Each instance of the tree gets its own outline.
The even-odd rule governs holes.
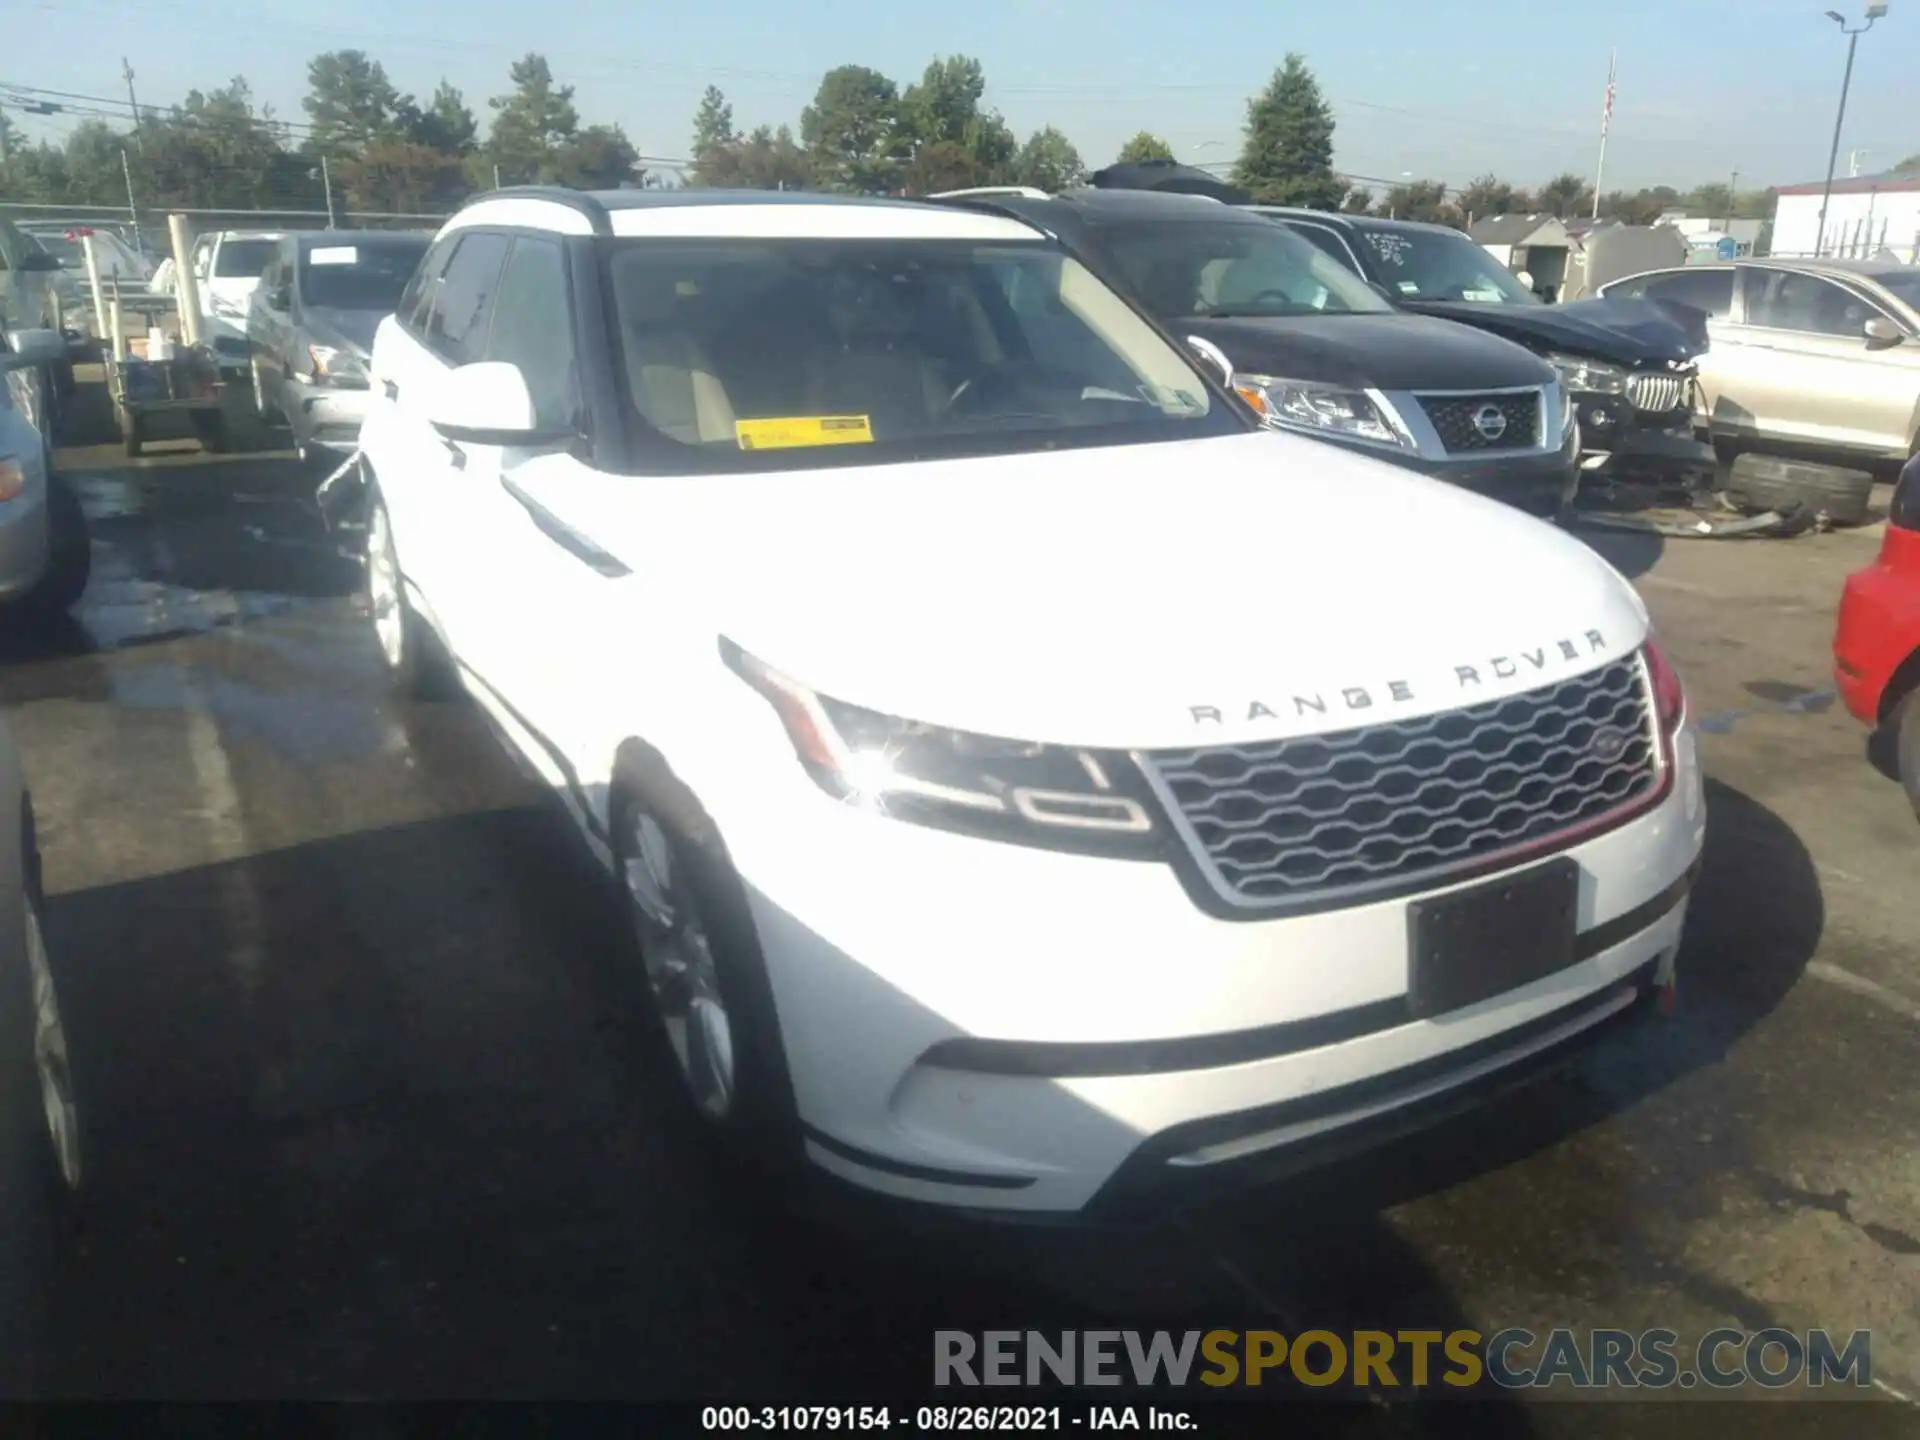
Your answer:
[[[1340,208],[1344,213],[1362,215],[1371,214],[1373,197],[1370,190],[1362,186],[1355,186],[1347,191]]]
[[[826,189],[866,193],[884,193],[898,189],[901,166],[909,137],[903,134],[900,100],[894,81],[876,71],[859,65],[843,65],[826,73],[811,104],[801,112],[801,135],[811,160],[816,183]]]
[[[905,166],[901,174],[903,188],[910,194],[923,195],[985,184],[988,177],[963,144],[942,140],[919,145],[913,157]]]
[[[1619,191],[1609,192],[1600,198],[1600,216],[1629,225],[1645,226],[1654,224],[1666,207],[1660,199],[1646,190],[1629,194]]]
[[[1896,164],[1892,169],[1891,174],[1898,178],[1920,178],[1920,152],[1907,157]]]
[[[708,183],[703,174],[710,155],[727,149],[735,144],[738,138],[734,129],[732,108],[718,87],[707,86],[695,117],[691,153],[701,184]]]
[[[1248,102],[1243,148],[1233,174],[1234,183],[1259,203],[1293,205],[1326,210],[1336,209],[1345,198],[1347,185],[1331,171],[1334,118],[1314,76],[1299,53],[1289,53],[1265,89]]]
[[[1534,203],[1532,197],[1489,173],[1479,176],[1462,189],[1457,198],[1457,207],[1465,214],[1478,218],[1498,215],[1530,213]]]
[[[1393,218],[1459,227],[1461,223],[1459,211],[1447,201],[1446,188],[1441,180],[1418,180],[1391,188],[1377,210]]]
[[[801,190],[810,188],[812,177],[811,159],[794,140],[789,126],[776,129],[764,125],[701,158],[695,173],[695,184],[706,186],[774,190]]]
[[[1556,176],[1540,188],[1534,200],[1540,211],[1562,219],[1584,216],[1590,213],[1593,199],[1591,190],[1578,175],[1568,172]]]
[[[583,189],[611,189],[635,186],[643,183],[638,153],[620,126],[599,124],[579,130],[562,146],[552,160],[550,169],[553,182]]]
[[[412,104],[393,87],[382,65],[357,48],[320,53],[309,60],[307,68],[309,90],[302,103],[312,129],[306,146],[311,153],[339,160],[373,143],[400,137],[404,110]]]
[[[579,122],[573,102],[574,87],[555,85],[548,60],[532,51],[509,67],[513,93],[491,98],[488,103],[494,113],[486,146],[487,158],[499,168],[505,183],[553,183],[557,176],[560,152],[577,134]]]
[[[461,91],[443,80],[438,85],[428,107],[423,111],[412,107],[410,134],[414,142],[450,156],[465,157],[477,150],[478,128],[476,120]]]
[[[1053,126],[1046,126],[1032,134],[1015,155],[1011,168],[1013,183],[1034,187],[1051,193],[1071,188],[1084,182],[1086,171],[1080,155],[1064,134]]]
[[[1137,133],[1123,145],[1117,158],[1117,163],[1139,163],[1151,161],[1171,161],[1175,159],[1171,146],[1162,138],[1144,130]]]
[[[378,140],[357,153],[333,165],[334,184],[346,195],[348,209],[405,213],[428,213],[457,205],[471,190],[460,158],[441,149],[406,140]]]

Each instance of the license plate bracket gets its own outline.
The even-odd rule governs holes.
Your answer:
[[[1408,1007],[1415,1018],[1430,1018],[1469,1006],[1566,969],[1577,962],[1577,913],[1580,867],[1573,859],[1560,857],[1528,869],[1446,894],[1415,898],[1408,906],[1409,958]]]

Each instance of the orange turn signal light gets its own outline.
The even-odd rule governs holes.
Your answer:
[[[23,468],[17,458],[10,456],[0,457],[0,502],[10,501],[22,494],[25,488],[25,476]]]

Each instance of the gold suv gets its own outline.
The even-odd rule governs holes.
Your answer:
[[[1880,261],[1779,259],[1702,265],[1643,273],[1601,286],[1603,296],[1675,300],[1708,312],[1711,349],[1699,360],[1701,421],[1723,447],[1799,452],[1835,462],[1894,468],[1920,445],[1920,267]]]

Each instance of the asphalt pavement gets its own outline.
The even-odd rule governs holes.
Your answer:
[[[1087,1234],[919,1223],[826,1193],[767,1190],[706,1164],[666,1099],[668,1077],[643,1025],[619,920],[556,809],[519,773],[463,703],[397,704],[385,694],[350,534],[330,534],[310,499],[319,473],[278,456],[202,457],[187,450],[133,464],[106,449],[63,452],[95,527],[95,582],[71,626],[5,636],[0,677],[40,812],[53,943],[63,958],[95,1167],[57,1298],[58,1389],[89,1398],[840,1399],[925,1389],[936,1328],[1535,1328],[1563,1325],[1873,1329],[1875,1423],[1919,1418],[1920,1367],[1920,912],[1920,830],[1827,689],[1826,646],[1839,579],[1873,551],[1870,532],[1771,542],[1604,542],[1640,585],[1709,725],[1711,837],[1682,962],[1679,1013],[1599,1051],[1576,1071],[1312,1181],[1133,1229]],[[1544,1402],[1476,1418],[1474,1434],[1586,1434],[1596,1412]],[[1321,1419],[1352,1432],[1426,1434],[1453,1423],[1432,1411],[1362,1404]],[[1601,1425],[1641,1434],[1634,1408]]]

